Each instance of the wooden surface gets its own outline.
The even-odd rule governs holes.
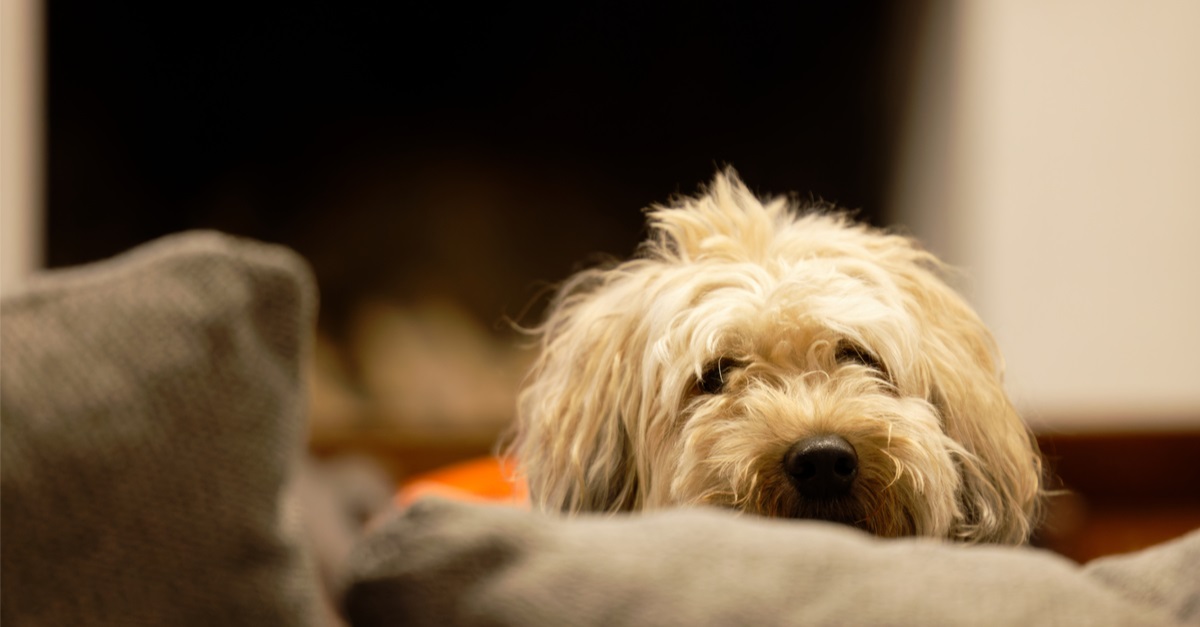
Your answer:
[[[1200,432],[1176,432],[1040,435],[1039,442],[1051,473],[1049,487],[1061,493],[1050,498],[1047,519],[1034,542],[1082,562],[1096,557],[1140,549],[1181,535],[1200,526]]]

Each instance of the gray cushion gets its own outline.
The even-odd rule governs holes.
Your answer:
[[[928,539],[884,540],[828,523],[747,517],[716,510],[679,510],[636,516],[564,519],[501,508],[425,500],[378,528],[352,555],[345,609],[353,625],[858,625],[1168,625],[1200,619],[1200,531],[1124,564],[1115,559],[1105,567],[1085,568],[1049,552],[1030,548],[956,545]]]
[[[45,275],[0,305],[0,418],[2,422],[2,620],[12,625],[310,625],[316,593],[312,567],[300,545],[298,509],[288,487],[302,447],[304,420],[303,369],[315,312],[314,286],[307,266],[296,255],[281,248],[208,233],[193,233],[166,238],[104,263]]]

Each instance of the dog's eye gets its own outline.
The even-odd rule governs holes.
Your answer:
[[[728,372],[733,368],[741,364],[737,361],[729,359],[721,358],[709,364],[704,370],[696,384],[696,389],[699,393],[708,394],[719,394],[724,388]]]
[[[886,371],[878,358],[868,351],[855,343],[845,341],[838,344],[835,354],[836,361],[840,364],[858,364],[886,374]]]

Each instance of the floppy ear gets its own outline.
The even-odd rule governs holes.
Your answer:
[[[648,471],[652,457],[665,455],[660,394],[664,386],[648,352],[650,327],[654,322],[648,306],[631,306],[654,299],[650,295],[663,287],[658,269],[708,256],[745,255],[747,250],[764,247],[775,221],[783,215],[786,203],[780,198],[764,208],[731,169],[726,169],[698,197],[677,199],[669,206],[653,206],[648,212],[650,236],[634,259],[576,274],[560,289],[543,324],[532,331],[540,336],[541,352],[518,399],[516,433],[510,452],[517,458],[518,470],[528,483],[532,501],[539,507],[571,512],[636,510],[660,495],[666,487]]]
[[[922,263],[908,277],[918,284],[911,290],[918,310],[915,315],[922,325],[922,364],[928,389],[928,399],[939,410],[945,432],[965,450],[956,456],[964,483],[958,499],[963,518],[952,532],[957,539],[969,541],[1020,543],[1027,540],[1038,520],[1042,493],[1041,460],[1035,441],[1004,391],[1001,360],[992,335],[969,306]]]
[[[518,399],[516,437],[509,451],[517,458],[518,471],[528,483],[532,504],[543,509],[557,509],[567,512],[598,511],[613,512],[638,508],[643,500],[635,456],[640,437],[634,425],[641,401],[640,380],[631,374],[639,372],[645,341],[639,338],[629,303],[629,288],[616,271],[597,269],[576,274],[558,293],[542,326],[533,331],[540,335],[540,353]]]

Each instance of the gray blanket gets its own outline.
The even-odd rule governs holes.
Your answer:
[[[1200,531],[1143,553],[1098,560],[1083,567],[1049,552],[1028,548],[956,545],[927,539],[883,540],[828,523],[772,520],[713,510],[683,510],[631,517],[561,519],[501,508],[426,500],[381,526],[353,557],[345,608],[353,625],[982,625],[1167,625],[1200,622]]]

